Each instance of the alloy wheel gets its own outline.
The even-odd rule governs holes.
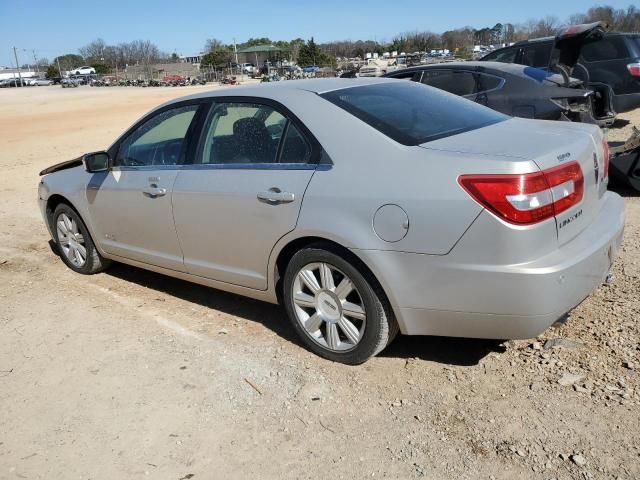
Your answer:
[[[356,347],[362,338],[366,324],[366,313],[363,300],[351,279],[341,271],[328,263],[311,263],[300,269],[296,275],[293,284],[292,299],[297,320],[309,337],[321,346],[330,350],[342,352],[350,350]]]
[[[75,267],[80,268],[86,264],[87,252],[83,235],[79,232],[77,222],[66,214],[62,213],[57,217],[56,225],[58,241],[64,255]]]

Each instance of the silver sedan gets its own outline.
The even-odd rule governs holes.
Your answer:
[[[81,274],[97,273],[116,261],[269,302],[281,302],[300,337],[310,350],[329,359],[355,365],[384,350],[397,334],[459,336],[506,339],[534,337],[582,301],[605,280],[621,242],[624,222],[622,198],[607,190],[608,157],[603,136],[596,126],[510,118],[464,99],[416,83],[385,79],[330,79],[296,81],[212,91],[172,101],[145,115],[105,150],[43,170],[38,196],[44,220],[66,266]]]

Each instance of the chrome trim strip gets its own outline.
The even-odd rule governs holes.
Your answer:
[[[332,164],[303,164],[281,163],[263,163],[259,164],[249,163],[240,163],[236,164],[195,164],[173,165],[156,165],[134,166],[115,166],[110,169],[113,171],[145,171],[164,170],[168,171],[177,170],[272,170],[313,170],[326,171],[332,168]]]

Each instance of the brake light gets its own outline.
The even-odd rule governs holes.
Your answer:
[[[635,62],[637,63],[632,63],[627,65],[627,68],[630,74],[635,77],[640,77],[640,62]]]
[[[604,179],[608,178],[609,172],[609,147],[608,142],[606,137],[604,137],[602,143],[603,150],[604,172]]]
[[[503,175],[463,175],[458,178],[459,185],[481,205],[502,219],[510,223],[521,225],[527,225],[537,223],[557,215],[582,201],[584,190],[584,179],[582,170],[576,161],[540,172],[525,174]]]

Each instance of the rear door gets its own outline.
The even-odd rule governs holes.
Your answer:
[[[315,169],[320,154],[303,125],[281,106],[262,100],[248,100],[237,98],[219,98],[211,107],[203,126],[198,146],[193,155],[193,164],[182,168],[176,180],[173,191],[173,209],[177,233],[183,250],[186,272],[224,282],[262,290],[267,288],[267,268],[270,254],[278,239],[295,228],[304,193]]]

